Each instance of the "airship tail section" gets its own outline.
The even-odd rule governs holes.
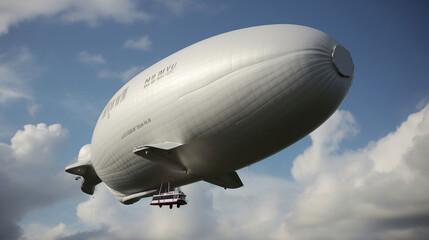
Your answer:
[[[92,145],[88,144],[83,146],[80,151],[78,157],[78,162],[68,165],[65,169],[66,172],[83,177],[82,185],[81,186],[81,190],[85,193],[92,195],[94,192],[95,186],[101,182],[101,180],[98,176],[93,166],[92,165],[90,156],[91,146]],[[80,178],[77,176],[76,180]]]

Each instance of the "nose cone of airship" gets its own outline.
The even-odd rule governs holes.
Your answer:
[[[330,112],[331,115],[339,106],[347,94],[353,82],[354,68],[353,60],[349,51],[339,43],[336,42],[330,46],[324,46],[326,56],[324,53],[318,60],[313,62],[314,66],[310,67],[314,73],[310,81],[313,85],[307,89],[311,89],[309,94],[313,95],[321,108],[326,108],[326,113]]]
[[[351,86],[353,79],[354,70],[354,66],[352,58],[350,52],[344,47],[340,44],[336,44],[332,50],[331,59],[333,67],[335,74],[332,73],[331,78],[331,85],[338,89],[338,87],[343,88],[338,93],[342,92],[342,96],[339,96],[340,104],[348,92]]]
[[[332,62],[338,74],[344,77],[351,77],[353,76],[354,66],[351,56],[348,50],[343,47],[342,45],[338,44],[333,48],[332,55]]]
[[[329,87],[326,89],[331,89],[330,93],[339,99],[338,104],[339,105],[347,94],[351,86],[353,79],[354,70],[354,66],[352,58],[350,52],[344,47],[340,44],[336,44],[332,49],[331,58],[331,70],[329,70],[328,79],[326,83]]]
[[[284,99],[281,112],[284,112],[285,120],[283,124],[293,125],[300,129],[297,133],[299,136],[301,130],[307,134],[309,129],[312,130],[321,124],[335,112],[347,94],[353,82],[354,70],[354,65],[351,55],[347,49],[334,39],[325,33],[314,29],[303,27],[298,27],[294,30],[299,34],[293,35],[292,42],[288,38],[291,34],[285,35],[285,41],[295,49],[291,58],[288,58],[284,66],[285,71],[284,78]],[[296,116],[296,120],[291,120],[292,116]]]

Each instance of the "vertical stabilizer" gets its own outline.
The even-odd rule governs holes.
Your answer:
[[[80,151],[78,157],[78,162],[68,165],[65,169],[66,172],[83,177],[82,185],[81,186],[81,190],[85,193],[92,195],[94,191],[96,185],[101,182],[101,181],[92,165],[91,160],[91,144],[86,144],[88,145],[83,146]]]

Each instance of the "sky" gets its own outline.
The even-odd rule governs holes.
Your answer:
[[[235,0],[231,1],[185,0],[88,0],[84,1],[58,0],[0,0],[0,213],[0,239],[62,239],[212,239],[425,239],[429,234],[429,60],[429,4],[425,1],[277,1]],[[319,29],[336,39],[350,51],[355,65],[354,82],[339,110],[326,122],[308,136],[277,154],[239,171],[244,187],[229,191],[203,182],[182,187],[189,199],[189,204],[179,209],[155,208],[149,206],[150,199],[144,199],[132,205],[122,205],[100,183],[93,197],[80,192],[80,183],[64,171],[65,166],[76,160],[80,147],[90,142],[97,119],[107,102],[121,86],[139,72],[180,49],[211,36],[242,28],[268,24],[299,24]]]

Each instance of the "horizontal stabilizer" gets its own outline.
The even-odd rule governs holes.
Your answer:
[[[243,184],[240,178],[236,172],[235,171],[226,174],[214,177],[206,178],[208,177],[203,178],[203,180],[212,184],[222,187],[226,189],[227,188],[233,189],[238,188],[243,186]]]
[[[133,150],[134,154],[138,155],[146,159],[160,164],[168,168],[174,170],[187,172],[187,169],[180,160],[176,154],[174,150],[182,144],[176,143],[167,142],[165,143],[137,147]]]
[[[91,195],[95,192],[94,191],[96,185],[101,182],[101,180],[96,173],[92,165],[91,164],[86,162],[84,163],[78,161],[78,162],[75,163],[70,165],[65,168],[65,171],[72,174],[81,176],[83,177],[83,181],[81,186],[81,190],[85,193]]]

